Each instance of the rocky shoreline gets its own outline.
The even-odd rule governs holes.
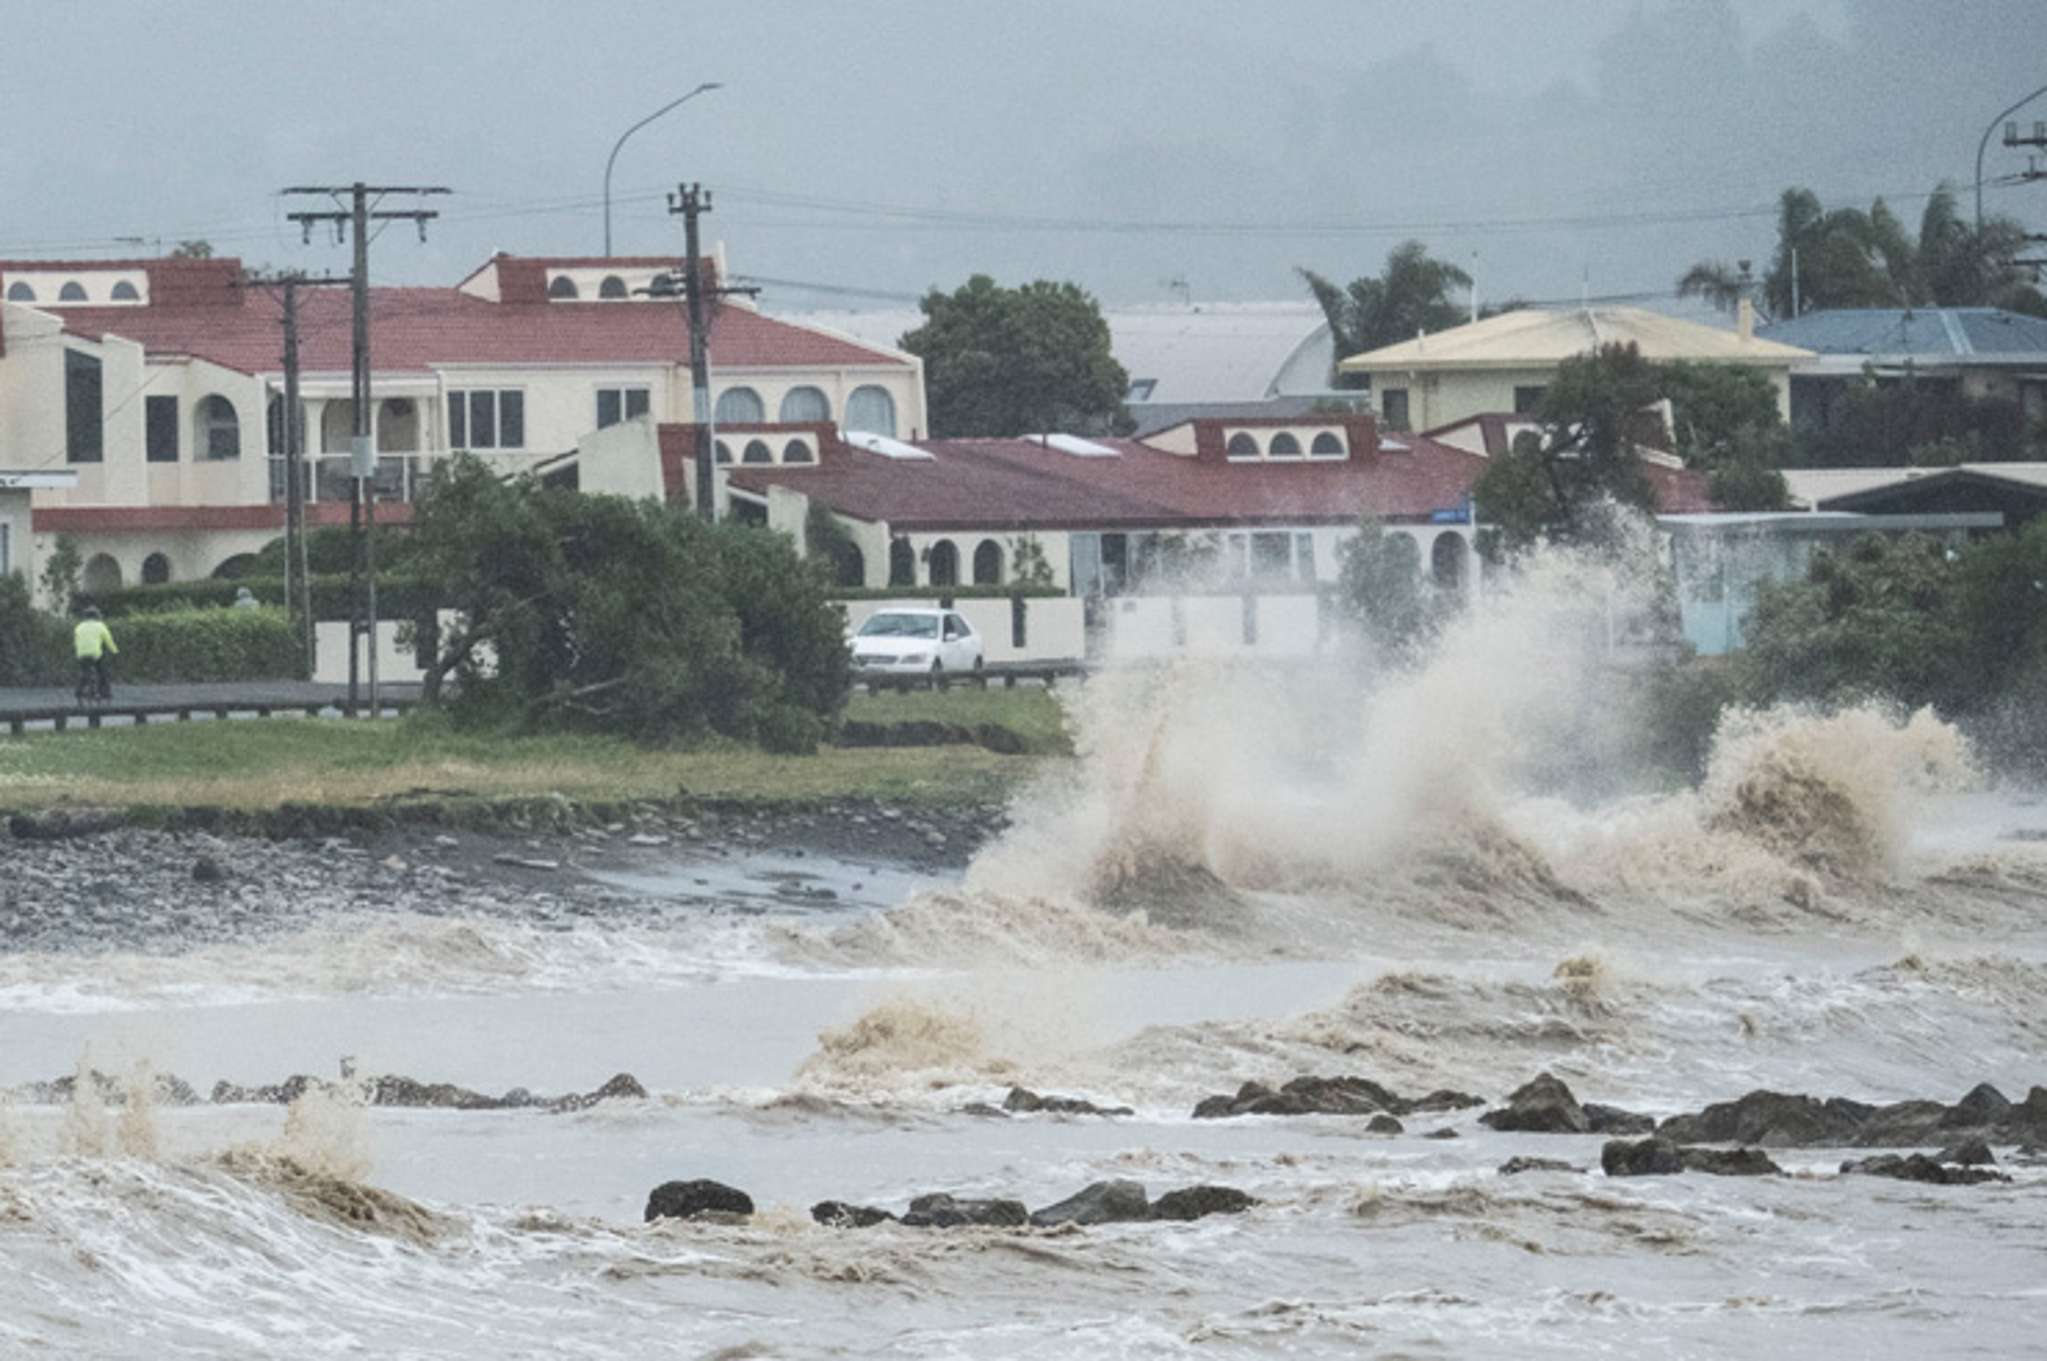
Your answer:
[[[585,872],[724,862],[766,852],[881,861],[929,872],[956,871],[1008,824],[999,804],[938,808],[844,799],[804,804],[678,798],[595,805],[553,799],[492,802],[418,798],[368,808],[289,805],[262,813],[58,808],[8,814],[0,857],[0,951],[193,947],[303,928],[336,916],[368,912],[500,916],[546,921],[646,910],[645,899],[587,878]]]

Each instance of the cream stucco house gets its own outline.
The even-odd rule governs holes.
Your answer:
[[[1633,344],[1651,361],[1744,365],[1763,371],[1777,392],[1780,409],[1788,415],[1788,375],[1793,366],[1814,359],[1812,352],[1755,337],[1753,315],[1745,306],[1736,329],[1724,330],[1637,308],[1592,306],[1557,310],[1522,309],[1342,359],[1340,372],[1369,375],[1381,419],[1393,429],[1433,430],[1481,415],[1531,412],[1562,362],[1612,343]]]

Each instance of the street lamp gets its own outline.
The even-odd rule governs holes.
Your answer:
[[[710,91],[722,88],[721,82],[707,82],[665,105],[627,129],[618,139],[607,160],[604,181],[604,254],[608,258],[612,253],[611,208],[611,185],[612,169],[621,148],[634,133],[698,95]]]
[[[1983,157],[1989,138],[1999,123],[2029,102],[2047,93],[2047,85],[2029,94],[1998,114],[1986,128],[1980,140],[1976,157],[1974,194],[1975,202],[1975,227],[1980,234],[1983,223]]]

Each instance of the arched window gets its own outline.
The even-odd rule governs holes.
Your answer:
[[[80,577],[80,586],[84,592],[95,595],[120,589],[123,583],[121,568],[116,560],[109,554],[101,553],[95,555],[86,562]]]
[[[378,409],[376,437],[376,447],[379,452],[411,452],[420,449],[419,413],[416,403],[406,397],[383,400]]]
[[[216,461],[238,459],[241,451],[238,417],[233,404],[222,395],[212,394],[202,399],[195,408],[193,446],[202,458]]]
[[[1289,432],[1281,431],[1272,437],[1268,450],[1268,456],[1274,458],[1289,458],[1302,456],[1302,448],[1297,438]]]
[[[930,546],[927,563],[929,584],[933,586],[948,586],[958,584],[959,562],[958,550],[950,540],[940,539]]]
[[[784,446],[782,460],[784,464],[809,464],[815,461],[809,445],[803,439],[791,439]]]
[[[889,554],[889,585],[893,587],[906,587],[915,585],[915,556],[906,539],[896,538],[891,542]]]
[[[780,399],[778,420],[785,423],[812,422],[825,422],[830,420],[830,403],[824,392],[815,386],[803,385],[791,389]]]
[[[141,567],[141,580],[144,585],[162,584],[168,582],[171,576],[171,566],[168,558],[163,552],[154,552],[146,557]]]
[[[742,454],[742,462],[749,464],[770,464],[774,462],[772,448],[763,440],[756,439],[747,441]]]
[[[1226,446],[1227,456],[1233,458],[1257,458],[1260,452],[1256,439],[1245,432],[1238,432],[1229,439]]]
[[[119,280],[113,285],[110,297],[115,301],[140,301],[139,292],[131,282],[124,280]]]
[[[857,387],[848,397],[845,416],[845,428],[849,431],[874,434],[890,438],[896,437],[896,406],[893,398],[886,389],[873,385]]]
[[[718,397],[714,412],[714,423],[723,426],[765,422],[765,407],[758,393],[750,387],[741,386],[727,389]]]
[[[714,441],[714,454],[715,462],[719,464],[729,464],[733,462],[733,456],[730,446],[723,440]]]
[[[974,585],[1000,585],[1003,579],[1003,552],[1000,544],[995,539],[984,539],[975,550],[972,563]]]
[[[88,300],[87,292],[81,284],[74,280],[65,282],[60,289],[59,301],[68,302],[84,302]]]
[[[599,283],[599,299],[611,300],[628,298],[628,289],[623,279],[616,275],[608,275]]]
[[[1316,435],[1311,445],[1311,455],[1318,457],[1344,456],[1345,450],[1342,440],[1332,432],[1324,431]]]
[[[846,538],[840,538],[833,541],[830,551],[833,561],[836,584],[842,587],[859,588],[865,585],[864,555],[858,545]]]
[[[579,291],[573,279],[565,274],[555,276],[548,286],[547,295],[550,300],[576,300],[579,296]]]
[[[1431,551],[1431,568],[1435,583],[1444,589],[1461,590],[1464,584],[1467,566],[1468,550],[1464,536],[1456,531],[1447,531],[1440,534],[1433,543]]]
[[[6,299],[11,302],[22,303],[33,303],[37,300],[34,288],[24,281],[17,281],[9,285],[6,295]]]
[[[1413,535],[1402,531],[1393,531],[1386,534],[1387,554],[1409,575],[1418,575],[1421,567],[1421,556],[1418,544]]]
[[[323,405],[320,427],[320,452],[326,454],[345,454],[351,451],[352,445],[354,414],[351,399],[327,400]]]
[[[231,556],[219,564],[213,571],[211,575],[213,579],[226,580],[237,580],[253,575],[257,565],[257,560],[254,554],[245,553]]]

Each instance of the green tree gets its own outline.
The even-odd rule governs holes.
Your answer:
[[[40,576],[45,598],[56,611],[69,611],[78,592],[83,557],[76,538],[68,533],[61,533],[56,536],[52,550],[45,560]]]
[[[1791,456],[1793,441],[1785,426],[1756,424],[1740,428],[1717,452],[1708,471],[1710,499],[1721,510],[1740,512],[1769,512],[1790,509],[1790,490],[1781,470]]]
[[[1712,466],[1722,461],[1723,455],[1752,430],[1778,427],[1781,423],[1776,387],[1763,372],[1743,365],[1679,362],[1660,365],[1661,394],[1671,400],[1673,451],[1694,466]]]
[[[2023,226],[2008,218],[1990,218],[1979,229],[1960,215],[1952,188],[1943,181],[1929,197],[1915,238],[1880,196],[1866,212],[1855,208],[1827,209],[1810,189],[1787,188],[1779,202],[1777,246],[1762,285],[1764,311],[1780,319],[1818,309],[1927,306],[1996,306],[2047,316],[2047,299],[2033,283],[2029,268],[2017,262],[2028,244]],[[1746,271],[1736,271],[1722,261],[1703,261],[1691,267],[1677,282],[1680,295],[1702,297],[1728,312],[1734,310],[1747,285]]]
[[[1467,320],[1467,311],[1452,299],[1455,292],[1471,288],[1471,277],[1456,265],[1430,257],[1422,241],[1409,240],[1391,250],[1380,276],[1355,278],[1346,287],[1303,267],[1298,270],[1328,321],[1338,360],[1412,338],[1420,331],[1436,332],[1452,328]],[[1337,386],[1362,385],[1363,376],[1337,374]]]
[[[530,728],[581,728],[621,733],[646,742],[691,741],[717,732],[792,751],[813,747],[848,691],[849,674],[841,614],[828,598],[828,573],[806,566],[786,537],[767,529],[704,525],[684,510],[659,503],[546,489],[530,479],[505,480],[478,459],[462,454],[443,462],[414,513],[418,570],[437,583],[457,622],[439,640],[429,688],[447,676],[460,680],[453,707],[468,717],[492,717]]]
[[[1379,660],[1397,665],[1413,659],[1439,631],[1452,599],[1440,596],[1422,580],[1418,545],[1410,535],[1388,532],[1377,519],[1366,517],[1357,536],[1341,545],[1334,598],[1339,614],[1360,631]]]
[[[900,338],[901,347],[924,360],[933,435],[944,437],[1007,436],[1049,432],[1102,433],[1125,427],[1122,404],[1129,385],[1128,375],[1112,354],[1110,333],[1095,298],[1074,284],[1041,280],[1006,289],[986,275],[976,275],[950,295],[933,289],[919,302],[926,321]]]
[[[1648,410],[1662,394],[1661,372],[1632,344],[1611,344],[1561,363],[1535,414],[1541,432],[1523,431],[1509,451],[1491,459],[1472,490],[1482,520],[1497,531],[1499,544],[1515,552],[1540,539],[1584,542],[1602,539],[1610,528],[1609,519],[1597,509],[1607,502],[1653,509],[1653,491],[1637,451],[1642,444],[1661,445],[1660,421]]]
[[[172,258],[199,259],[211,259],[214,254],[214,248],[208,240],[202,238],[179,241],[168,254]]]

